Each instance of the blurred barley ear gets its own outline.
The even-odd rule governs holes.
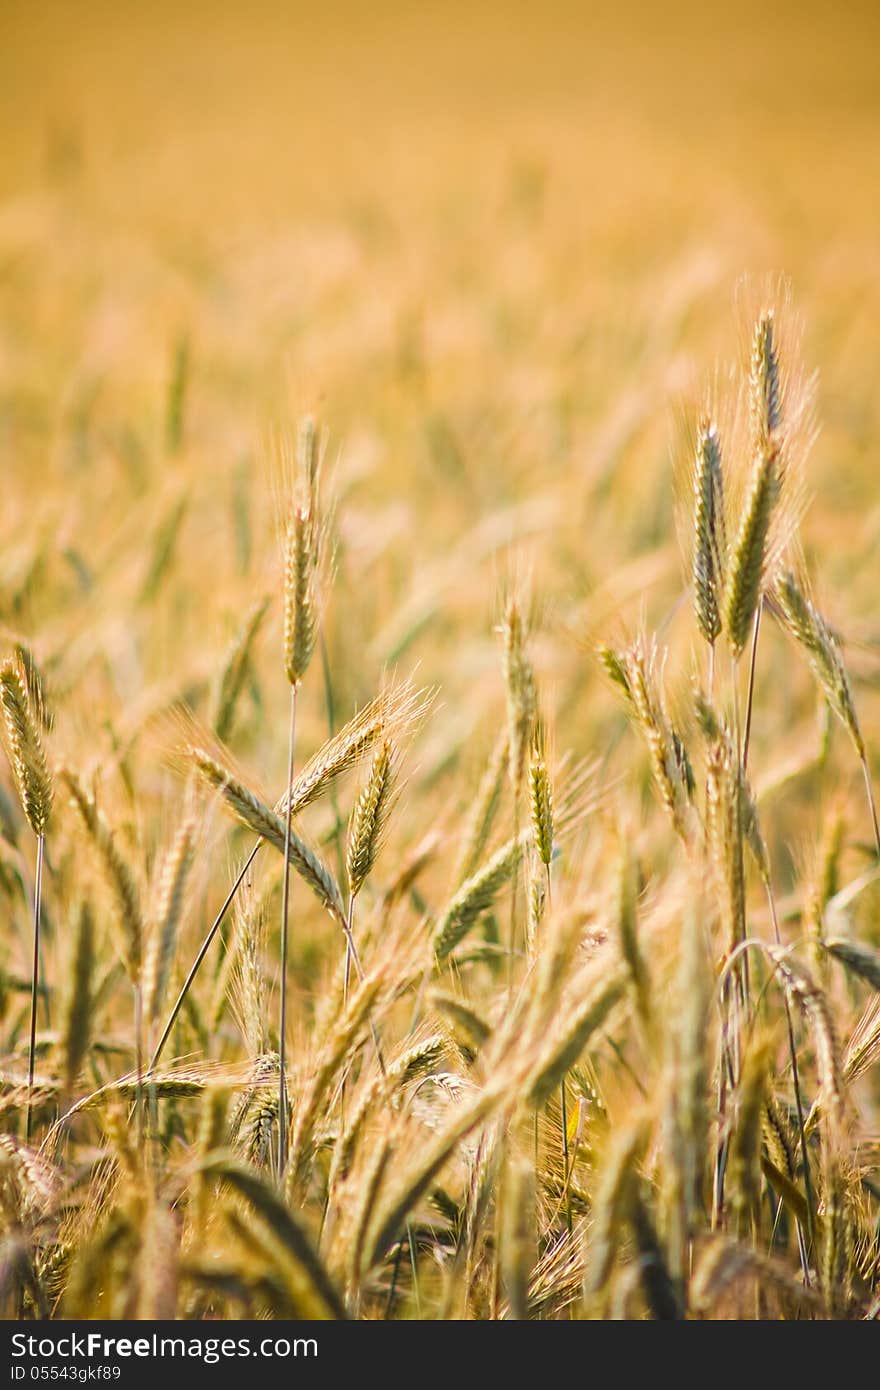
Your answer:
[[[33,943],[28,1064],[28,1097],[25,1128],[25,1143],[31,1142],[32,1111],[36,1041],[36,1021],[39,986],[41,902],[45,839],[53,804],[53,786],[47,763],[39,724],[32,710],[25,673],[17,661],[8,658],[0,668],[0,697],[3,707],[6,749],[24,815],[36,839],[36,856],[33,913]]]

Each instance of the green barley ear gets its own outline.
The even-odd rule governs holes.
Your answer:
[[[792,573],[788,572],[782,576],[777,585],[777,596],[786,628],[804,650],[809,664],[826,700],[848,731],[860,758],[864,756],[864,742],[857,715],[850,681],[837,641],[823,616],[805,594]]]
[[[760,315],[755,328],[750,369],[750,405],[753,440],[758,448],[765,446],[773,434],[780,429],[782,422],[782,403],[778,355],[775,340],[775,321],[772,311],[766,311]]]
[[[6,749],[24,814],[33,833],[39,838],[45,834],[52,810],[53,786],[47,763],[40,730],[32,709],[25,676],[20,666],[12,659],[7,659],[0,668],[0,697],[3,707]]]
[[[542,864],[548,869],[552,859],[554,830],[552,790],[545,755],[545,737],[543,727],[537,724],[529,767],[529,787],[531,820],[535,848]]]
[[[392,794],[395,780],[396,761],[393,746],[389,740],[385,740],[374,757],[367,780],[358,797],[350,819],[348,835],[346,865],[351,897],[356,897],[373,867],[382,842],[393,800]]]
[[[694,469],[694,542],[692,572],[695,613],[700,632],[711,647],[722,631],[721,603],[727,547],[720,443],[716,427],[710,422],[703,422],[699,431]]]
[[[722,620],[734,658],[738,659],[747,643],[765,579],[771,518],[780,493],[780,455],[778,443],[770,438],[757,455],[744,512],[731,557]]]

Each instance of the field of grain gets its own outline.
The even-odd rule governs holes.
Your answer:
[[[5,753],[0,772],[0,1310],[5,1318],[868,1319],[880,1316],[880,841],[873,797],[880,770],[880,629],[877,600],[880,268],[878,13],[875,6],[638,4],[398,3],[6,4],[0,7],[0,692]]]

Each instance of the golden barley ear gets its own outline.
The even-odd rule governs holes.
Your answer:
[[[379,852],[393,805],[397,758],[392,742],[386,739],[375,754],[367,779],[356,800],[349,824],[346,859],[346,868],[351,898],[356,897],[372,870]]]
[[[328,550],[327,527],[322,511],[320,493],[320,447],[318,431],[310,416],[302,422],[298,436],[296,474],[291,486],[291,496],[288,503],[284,541],[284,645],[285,671],[291,687],[298,685],[308,669],[317,640]]]
[[[39,725],[32,708],[25,674],[19,663],[8,658],[0,668],[0,698],[3,708],[6,749],[24,815],[37,838],[45,834],[51,815],[53,800],[53,785],[47,762]]]

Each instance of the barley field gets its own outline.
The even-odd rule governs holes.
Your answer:
[[[880,19],[876,6],[635,4],[399,3],[5,4],[0,7],[0,702],[0,1311],[6,1319],[876,1319],[880,1314],[880,704],[878,406]]]

